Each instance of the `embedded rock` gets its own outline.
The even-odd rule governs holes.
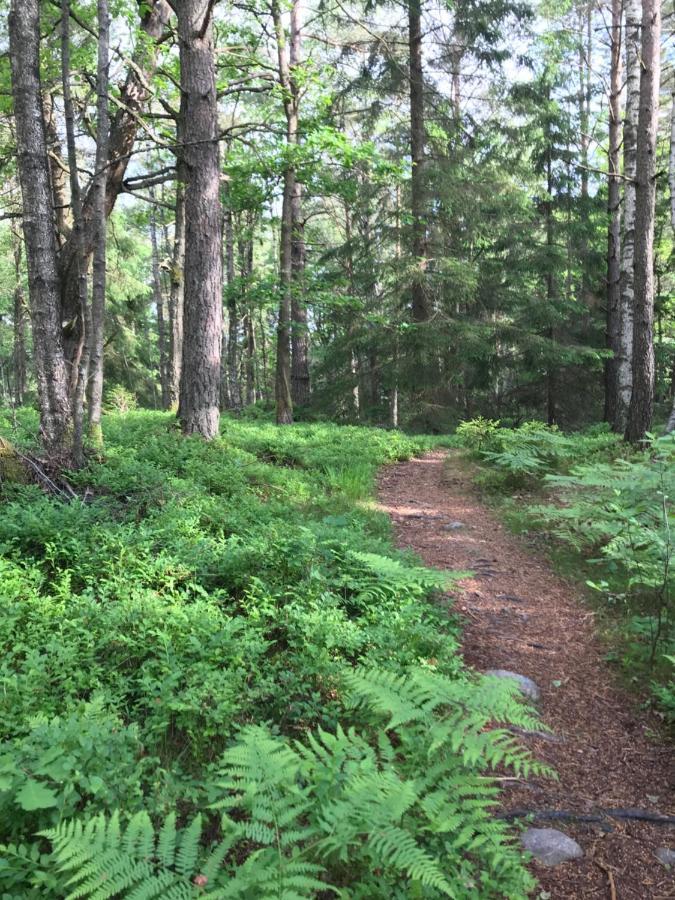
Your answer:
[[[506,670],[500,669],[490,669],[485,674],[493,677],[504,678],[508,678],[516,681],[522,694],[533,702],[537,702],[540,698],[540,690],[537,684],[531,679],[523,675]]]
[[[663,865],[671,867],[675,865],[675,849],[663,847],[656,850],[655,855]]]
[[[561,863],[583,857],[583,851],[579,844],[563,832],[550,828],[529,828],[521,835],[521,841],[523,848],[530,852],[536,860],[547,866],[555,866]]]

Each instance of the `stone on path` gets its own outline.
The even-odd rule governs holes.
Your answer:
[[[522,834],[521,839],[522,846],[531,853],[541,863],[548,866],[554,866],[563,862],[583,858],[583,851],[579,844],[563,832],[550,828],[529,828]]]
[[[523,695],[534,702],[537,702],[540,698],[540,690],[537,684],[531,679],[523,675],[506,670],[500,669],[493,669],[486,671],[486,675],[499,678],[508,678],[517,682],[520,690]]]
[[[458,530],[465,527],[465,524],[459,521],[454,521],[446,525],[442,528],[447,531],[451,531]]]
[[[663,865],[670,866],[675,866],[675,849],[663,847],[656,850],[655,855]]]

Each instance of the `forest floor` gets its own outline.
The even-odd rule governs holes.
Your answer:
[[[532,678],[541,689],[540,713],[556,739],[525,737],[533,752],[556,770],[560,780],[534,778],[504,782],[503,809],[562,810],[591,815],[601,809],[637,809],[673,815],[673,750],[658,739],[657,724],[638,708],[638,698],[621,687],[604,656],[607,650],[595,630],[593,613],[580,588],[555,575],[549,563],[507,530],[479,499],[464,463],[447,464],[445,452],[435,451],[419,458],[385,467],[380,476],[378,490],[380,508],[392,517],[398,547],[413,549],[429,566],[476,573],[462,581],[453,610],[465,620],[463,648],[467,663],[478,670],[506,669]],[[550,868],[533,861],[532,870],[541,883],[541,898],[608,898],[612,900],[662,900],[675,897],[675,871],[665,868],[653,854],[659,847],[675,847],[674,827],[608,818],[604,823],[541,821],[536,826],[558,828],[579,842],[585,857]]]

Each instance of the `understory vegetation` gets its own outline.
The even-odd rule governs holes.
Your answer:
[[[540,422],[528,422],[517,428],[503,428],[497,421],[480,418],[462,423],[457,430],[460,443],[481,466],[475,480],[479,487],[501,498],[515,527],[549,536],[548,546],[567,569],[577,572],[582,559],[588,585],[602,599],[617,650],[611,654],[622,663],[628,677],[637,683],[650,682],[661,711],[671,724],[675,723],[675,504],[675,434],[650,438],[644,449],[637,451],[624,443],[603,424],[577,433],[567,434]]]
[[[0,679],[0,811],[5,843],[0,850],[0,898],[129,897],[348,898],[525,897],[534,885],[508,827],[491,812],[499,792],[490,771],[502,765],[519,774],[545,771],[517,742],[507,726],[541,727],[508,683],[469,673],[458,654],[458,631],[445,595],[457,575],[429,571],[391,548],[387,518],[370,504],[376,468],[419,451],[424,441],[382,430],[317,424],[283,429],[264,423],[224,418],[219,438],[210,443],[181,437],[170,414],[143,412],[105,417],[106,454],[71,477],[76,499],[55,497],[34,484],[2,483],[0,526]],[[37,429],[33,413],[23,410],[2,424],[18,445]]]

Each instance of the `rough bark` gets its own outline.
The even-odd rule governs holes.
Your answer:
[[[22,273],[22,251],[23,247],[20,235],[13,231],[12,235],[15,276],[16,281],[13,299],[13,352],[12,356],[13,368],[13,402],[16,407],[23,406],[27,380],[26,349],[26,312]]]
[[[218,435],[220,414],[219,407],[221,368],[222,308],[222,215],[220,197],[220,158],[218,138],[218,118],[213,37],[212,4],[209,0],[183,0],[177,5],[181,71],[180,143],[182,164],[185,175],[185,214],[186,230],[184,275],[185,293],[183,353],[179,406],[182,429],[185,434],[198,434],[208,440]]]
[[[56,120],[53,94],[43,87],[42,104],[48,149],[54,211],[57,230],[57,241],[61,246],[71,233],[72,226],[70,193],[68,188],[69,172],[68,167],[64,159]]]
[[[108,161],[106,169],[105,200],[106,217],[110,215],[120,193],[139,127],[140,114],[150,95],[149,84],[155,69],[158,43],[165,35],[172,10],[167,0],[146,0],[138,5],[142,17],[141,28],[149,40],[142,41],[133,55],[125,81],[120,92],[120,104],[111,122],[108,149]],[[78,270],[76,245],[71,236],[64,244],[60,259],[62,321],[66,323],[64,327],[63,342],[67,360],[71,366],[81,340],[78,310]],[[96,239],[95,213],[97,189],[94,181],[83,199],[83,213],[85,252],[87,260],[93,255]]]
[[[608,203],[607,284],[606,343],[613,356],[606,362],[605,379],[605,420],[611,423],[615,420],[618,398],[618,362],[620,351],[621,326],[620,317],[621,283],[620,250],[621,226],[621,189],[620,166],[621,134],[621,112],[620,105],[622,83],[621,46],[622,8],[621,0],[612,0],[612,18],[610,36],[609,144],[608,161]]]
[[[40,410],[41,436],[45,447],[50,453],[70,454],[71,409],[68,388],[68,374],[61,335],[59,279],[57,269],[57,245],[46,137],[42,105],[39,58],[40,32],[39,0],[13,0],[8,20],[12,85],[16,128],[18,168],[22,192],[24,238],[26,250],[35,363]]]
[[[71,199],[72,235],[76,251],[76,266],[78,278],[78,297],[79,341],[69,374],[69,387],[73,420],[73,458],[76,465],[81,465],[83,461],[83,432],[84,400],[89,368],[89,358],[91,330],[88,291],[87,263],[84,253],[81,186],[78,171],[78,164],[75,134],[75,116],[70,83],[71,76],[70,53],[70,0],[61,0],[61,69],[68,167]]]
[[[182,367],[184,303],[185,224],[185,196],[183,186],[180,179],[176,187],[175,214],[173,249],[170,274],[169,309],[169,362],[168,387],[170,408],[177,409],[179,400],[179,392]],[[182,168],[179,167],[179,179],[182,178]]]
[[[633,304],[634,296],[635,193],[637,131],[640,100],[640,43],[641,13],[640,0],[626,0],[625,11],[625,43],[626,105],[623,128],[623,165],[624,173],[623,228],[621,248],[621,263],[618,354],[616,367],[617,391],[613,430],[624,434],[632,390]]]
[[[286,121],[286,141],[291,155],[284,174],[282,209],[280,235],[280,300],[277,330],[277,360],[275,384],[276,414],[277,424],[291,424],[293,420],[293,405],[291,381],[291,336],[293,281],[293,204],[296,187],[296,174],[292,153],[298,142],[298,104],[299,92],[293,69],[299,58],[301,0],[294,0],[291,9],[291,29],[290,53],[278,0],[273,0],[271,8],[277,46],[278,70],[279,83],[283,91],[283,98]]]
[[[160,270],[159,247],[157,232],[157,222],[156,207],[153,202],[150,213],[151,260],[152,266],[153,300],[156,310],[158,346],[158,372],[160,381],[161,401],[162,409],[170,409],[169,393],[167,343],[164,295]],[[154,188],[150,188],[150,200],[155,201],[155,193]]]
[[[305,405],[309,402],[311,389],[309,362],[309,335],[307,309],[304,296],[304,276],[306,252],[304,234],[304,223],[302,219],[302,186],[295,182],[292,203],[293,231],[291,252],[293,285],[291,305],[292,328],[291,335],[292,370],[291,377],[291,387],[293,403],[297,405]]]
[[[653,264],[654,242],[656,155],[659,104],[661,15],[660,0],[643,0],[642,11],[640,100],[636,157],[637,168],[635,200],[634,301],[633,343],[633,383],[625,436],[632,444],[641,441],[651,426],[653,415],[655,367],[653,337],[654,303],[654,273]]]
[[[242,394],[238,371],[239,355],[239,314],[235,289],[236,278],[235,259],[235,243],[233,215],[231,209],[226,209],[224,215],[224,228],[226,271],[226,281],[228,288],[228,294],[227,309],[228,313],[227,334],[226,375],[227,381],[229,406],[237,411],[242,408]]]
[[[427,294],[426,271],[428,263],[425,154],[424,83],[422,49],[421,10],[421,0],[409,0],[408,9],[408,16],[410,120],[410,140],[412,171],[411,176],[412,252],[416,262],[414,275],[411,287],[412,315],[414,321],[419,322],[427,320],[430,315],[430,306]]]

